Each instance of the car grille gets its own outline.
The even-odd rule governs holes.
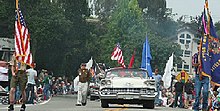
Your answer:
[[[154,93],[154,89],[142,88],[104,88],[100,91],[104,94],[110,94],[125,93],[134,93],[141,94],[145,94],[149,92],[150,92]]]

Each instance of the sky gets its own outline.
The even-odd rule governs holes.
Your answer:
[[[178,13],[176,14],[178,15],[173,18],[176,19],[180,17],[182,15],[186,15],[195,17],[197,15],[201,15],[204,6],[205,0],[166,0],[167,2],[167,8],[172,8],[172,12],[174,13]],[[212,17],[214,22],[220,21],[220,0],[208,0],[209,2],[209,7],[211,14]]]

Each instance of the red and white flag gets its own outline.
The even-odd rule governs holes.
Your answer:
[[[21,11],[19,7],[17,10],[16,16],[15,27],[15,55],[17,60],[26,64],[31,65],[32,63],[32,55],[30,51],[30,35],[23,16]]]
[[[120,48],[119,42],[114,49],[114,51],[112,53],[111,60],[117,60],[119,64],[121,64],[123,68],[127,68],[126,67],[124,63],[124,59],[122,54],[122,50]]]

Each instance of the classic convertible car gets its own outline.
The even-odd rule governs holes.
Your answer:
[[[157,95],[156,88],[155,80],[151,78],[148,77],[148,73],[147,70],[141,69],[130,69],[118,68],[114,68],[107,71],[106,70],[106,75],[104,79],[101,80],[101,83],[99,93],[101,101],[101,107],[105,108],[109,107],[109,104],[137,104],[141,105],[145,108],[153,109],[154,108],[154,104],[155,96]]]

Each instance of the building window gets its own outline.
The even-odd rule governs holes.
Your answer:
[[[186,44],[189,44],[191,41],[192,40],[186,40]]]
[[[184,68],[185,70],[189,70],[189,65],[184,65]]]
[[[181,44],[185,44],[185,40],[184,39],[180,39],[179,41]]]
[[[177,64],[177,69],[182,69],[182,64]]]
[[[187,39],[191,39],[191,37],[188,33],[186,37]]]
[[[190,51],[185,50],[184,56],[186,57],[190,57]]]
[[[185,38],[183,33],[182,35],[181,33],[180,38]]]

